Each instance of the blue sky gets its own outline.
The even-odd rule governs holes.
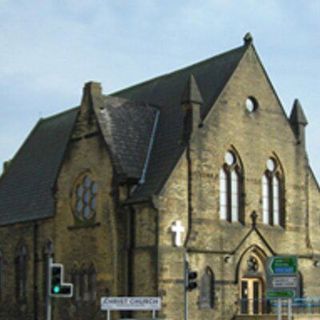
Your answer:
[[[307,148],[312,166],[319,180],[320,176],[320,129],[319,125],[320,119],[320,1],[278,0],[206,0],[202,1],[132,0],[87,0],[37,0],[0,0],[0,159],[0,163],[13,157],[38,119],[54,114],[79,104],[84,83],[90,80],[102,82],[104,94],[199,61],[242,44],[242,38],[248,30],[253,34],[255,46],[288,114],[295,98],[299,98],[309,121],[307,129]]]

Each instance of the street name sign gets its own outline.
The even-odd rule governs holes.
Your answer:
[[[161,298],[157,297],[101,297],[101,310],[105,311],[112,310],[139,310],[143,311],[152,310],[161,310]]]

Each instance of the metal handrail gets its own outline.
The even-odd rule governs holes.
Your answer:
[[[268,299],[264,298],[262,299],[239,299],[238,306],[239,304],[239,314],[253,314],[271,314],[275,315],[278,311],[278,299]],[[320,314],[320,297],[307,297],[305,298],[298,298],[292,299],[290,307],[293,314]],[[288,299],[282,299],[281,302],[282,314],[288,314],[289,310],[289,304]]]

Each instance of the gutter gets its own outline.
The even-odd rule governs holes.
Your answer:
[[[151,136],[149,143],[147,154],[141,177],[138,183],[140,185],[145,183],[145,179],[147,170],[149,165],[151,154],[152,149],[154,144],[155,136],[158,125],[160,113],[159,109],[158,111],[157,109],[155,119],[152,131]]]

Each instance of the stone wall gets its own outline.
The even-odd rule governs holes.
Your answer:
[[[173,247],[170,228],[174,221],[181,220],[186,229],[190,228],[190,235],[187,247],[191,266],[201,276],[208,265],[213,272],[216,280],[214,309],[199,309],[199,291],[189,293],[190,308],[190,317],[200,319],[230,319],[239,309],[237,302],[240,296],[240,276],[237,270],[243,261],[243,257],[246,252],[252,252],[261,257],[262,264],[269,255],[276,254],[290,254],[299,256],[299,264],[303,279],[306,294],[320,295],[318,280],[319,271],[313,265],[311,244],[317,245],[320,238],[316,232],[318,215],[319,191],[314,180],[310,178],[308,165],[304,150],[297,142],[280,102],[265,73],[253,48],[250,47],[215,104],[206,118],[202,127],[193,136],[190,147],[191,159],[191,187],[192,225],[188,226],[187,180],[188,164],[184,153],[157,200],[159,213],[159,266],[165,265],[165,269],[160,269],[159,286],[165,293],[163,298],[165,305],[164,315],[169,319],[181,319],[182,306],[183,278],[183,268],[181,263],[184,250]],[[219,215],[219,171],[224,162],[224,154],[229,150],[235,152],[241,160],[244,172],[245,224],[222,221]],[[285,186],[285,228],[262,224],[262,200],[261,179],[266,167],[266,161],[271,156],[277,158],[283,171]],[[245,101],[248,96],[253,96],[258,102],[257,110],[251,113],[246,110]],[[250,215],[255,210],[257,214],[257,228],[253,230]],[[309,235],[308,218],[313,230]],[[261,280],[265,281],[263,271]]]

